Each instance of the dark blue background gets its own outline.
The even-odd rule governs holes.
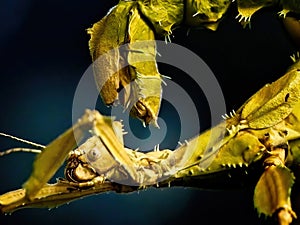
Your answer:
[[[89,38],[85,30],[105,15],[109,8],[115,5],[117,1],[88,0],[84,1],[64,1],[9,0],[0,2],[0,108],[0,131],[18,136],[38,143],[47,144],[71,125],[72,102],[77,83],[91,62],[87,43]],[[0,224],[71,224],[75,225],[82,224],[137,224],[141,225],[156,224],[195,224],[190,221],[195,220],[197,224],[256,224],[263,221],[258,219],[252,203],[252,190],[206,191],[183,188],[171,188],[160,190],[150,189],[136,193],[123,195],[112,193],[89,197],[49,211],[45,209],[25,209],[6,216],[0,214]],[[251,30],[242,28],[234,18],[237,13],[234,7],[222,22],[217,33],[201,29],[190,31],[188,37],[186,28],[175,30],[172,41],[187,47],[198,54],[214,72],[223,90],[228,110],[236,109],[249,97],[267,82],[273,81],[280,77],[291,62],[289,56],[297,50],[290,41],[274,11],[264,10],[253,17]],[[33,155],[24,153],[17,153],[0,158],[0,193],[19,188],[30,174]],[[1,150],[24,145],[1,137],[0,142]],[[203,129],[208,128],[207,117],[209,111],[200,113]],[[165,75],[170,75],[178,82],[183,78],[163,71]],[[168,118],[168,110],[162,108],[162,116]],[[194,90],[194,96],[200,91]],[[189,83],[185,89],[190,89]]]

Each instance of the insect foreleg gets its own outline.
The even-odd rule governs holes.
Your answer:
[[[40,154],[38,154],[33,164],[33,170],[30,176],[26,182],[25,181],[24,188],[26,189],[27,197],[30,199],[34,198],[34,197],[38,192],[48,181],[55,173],[58,169],[64,162],[68,154],[72,150],[77,146],[77,142],[81,140],[90,129],[93,125],[95,118],[95,112],[87,110],[83,117],[72,127],[65,132],[46,146]]]
[[[126,193],[136,190],[136,188],[128,186],[125,186],[114,183],[109,182],[97,183],[91,188],[80,188],[73,185],[67,182],[58,182],[52,185],[47,184],[43,186],[32,200],[26,198],[26,189],[19,189],[14,191],[8,192],[0,196],[0,211],[4,213],[10,213],[16,210],[23,208],[53,208],[87,196],[101,193],[111,191]]]

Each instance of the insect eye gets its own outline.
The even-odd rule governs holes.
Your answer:
[[[87,157],[90,162],[93,162],[100,158],[101,154],[99,150],[96,148],[94,148],[88,152]]]

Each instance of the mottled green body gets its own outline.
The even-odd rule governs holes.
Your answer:
[[[35,160],[32,173],[22,189],[0,195],[0,208],[4,213],[25,207],[53,207],[89,195],[112,190],[120,192],[134,191],[142,187],[153,186],[178,185],[193,186],[193,180],[200,180],[199,187],[205,187],[208,180],[226,179],[230,180],[233,172],[238,170],[250,175],[254,167],[262,173],[257,182],[254,192],[254,204],[259,214],[264,214],[268,216],[277,215],[280,224],[288,225],[296,215],[291,208],[290,194],[295,178],[290,168],[300,163],[300,61],[294,57],[295,64],[290,67],[285,75],[273,83],[265,86],[250,98],[235,112],[218,125],[185,143],[175,150],[159,150],[157,146],[153,152],[143,153],[124,147],[122,139],[123,131],[121,126],[110,118],[101,115],[96,111],[88,111],[74,126],[45,147]],[[156,64],[156,46],[155,39],[157,35],[169,38],[172,30],[182,25],[201,26],[215,30],[231,4],[236,4],[239,13],[237,17],[244,25],[249,24],[253,14],[262,8],[270,6],[279,6],[283,8],[279,14],[284,17],[290,12],[300,13],[300,4],[298,0],[238,0],[234,3],[229,0],[156,0],[152,1],[146,0],[127,1],[122,0],[102,19],[87,30],[91,37],[89,44],[97,86],[105,103],[112,104],[118,97],[118,92],[124,87],[125,91],[124,105],[131,108],[131,115],[138,117],[146,124],[156,124],[162,95],[162,79]],[[67,157],[65,178],[52,185],[46,184]],[[87,130],[92,134],[82,145],[73,150],[77,140],[84,137]],[[214,185],[219,182],[215,182],[209,187],[222,188]],[[72,128],[77,139],[73,137]]]
[[[300,161],[300,73],[297,61],[288,71],[285,75],[273,83],[265,86],[255,94],[231,116],[218,125],[187,142],[174,151],[154,149],[154,151],[146,153],[135,151],[124,147],[122,140],[123,129],[120,123],[114,122],[111,118],[102,116],[97,111],[87,111],[86,115],[73,126],[74,130],[78,135],[86,127],[92,132],[92,136],[76,149],[70,152],[67,160],[66,177],[69,181],[60,181],[56,184],[49,187],[42,181],[36,185],[39,176],[44,176],[44,172],[37,172],[44,168],[53,169],[53,163],[44,163],[40,165],[42,155],[51,154],[56,155],[62,152],[63,146],[58,146],[62,140],[66,143],[73,144],[75,140],[67,132],[59,138],[53,141],[49,146],[57,146],[55,149],[46,146],[45,151],[37,158],[32,175],[26,183],[26,196],[23,190],[16,191],[0,196],[0,204],[3,211],[11,211],[19,208],[32,206],[36,207],[55,206],[88,195],[113,190],[133,191],[141,187],[175,185],[195,186],[194,180],[199,187],[221,188],[217,180],[232,180],[231,175],[237,171],[243,171],[246,178],[254,172],[253,166],[263,172],[254,190],[254,204],[259,214],[272,215],[277,213],[280,221],[290,223],[295,214],[292,210],[290,202],[290,192],[295,178],[289,167],[293,165],[298,165]]]
[[[89,44],[91,55],[94,62],[94,68],[95,80],[103,100],[105,104],[110,105],[119,98],[118,93],[123,87],[125,90],[125,98],[120,100],[125,107],[130,109],[131,115],[140,119],[146,124],[153,124],[157,126],[157,119],[160,108],[162,92],[161,81],[161,76],[157,68],[156,59],[156,49],[155,38],[161,36],[165,36],[168,41],[173,30],[182,25],[194,27],[202,26],[212,30],[216,30],[220,21],[225,14],[231,4],[231,0],[172,0],[164,1],[160,0],[150,1],[143,0],[129,1],[121,0],[118,5],[111,9],[109,13],[101,20],[93,25],[88,31],[91,36]],[[243,25],[249,24],[253,14],[262,8],[270,6],[281,5],[283,9],[279,14],[285,17],[288,12],[292,12],[299,13],[299,1],[257,0],[237,0],[238,15],[236,16]],[[151,88],[143,87],[151,79]]]

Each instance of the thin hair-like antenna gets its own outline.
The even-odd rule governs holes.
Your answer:
[[[13,148],[2,152],[0,152],[0,157],[1,157],[5,155],[7,155],[11,153],[19,152],[23,152],[34,153],[38,154],[42,152],[42,150],[35,149],[23,148]]]
[[[0,136],[2,136],[10,138],[24,143],[40,148],[45,148],[45,146],[40,144],[35,143],[27,140],[16,137],[15,136],[3,133],[0,132]]]

